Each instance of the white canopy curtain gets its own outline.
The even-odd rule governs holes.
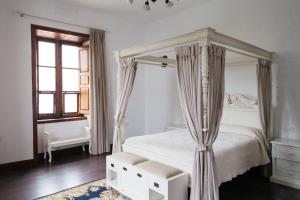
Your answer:
[[[110,146],[108,128],[107,92],[107,86],[105,52],[105,31],[92,29],[90,35],[90,52],[91,74],[91,88],[92,92],[91,105],[91,128],[92,132],[91,136],[92,148],[92,154],[100,154],[105,153],[110,151]]]
[[[195,149],[193,171],[192,170],[191,200],[218,200],[219,198],[218,186],[216,178],[215,161],[212,146],[213,143],[217,137],[223,109],[224,89],[225,50],[225,48],[213,45],[200,48],[198,44],[193,44],[195,45],[184,46],[176,48],[177,70],[177,77],[180,101],[186,123],[190,133],[195,142]],[[203,112],[205,108],[203,107],[202,84],[202,72],[203,68],[201,64],[201,54],[202,48],[207,48],[208,56],[208,71],[209,75],[208,80],[208,91],[207,120],[208,129],[205,129],[203,124],[204,120]]]
[[[122,146],[121,146],[124,140],[124,117],[126,110],[128,102],[129,97],[132,91],[137,69],[137,62],[133,59],[135,58],[123,58],[119,60],[118,74],[117,81],[117,101],[115,117],[115,126],[114,130],[113,147],[113,153],[120,152],[122,151]]]

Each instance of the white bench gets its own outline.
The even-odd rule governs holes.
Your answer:
[[[134,200],[188,200],[188,174],[181,171],[173,167],[156,162],[147,160],[139,156],[127,152],[123,152],[107,156],[106,166],[107,164],[107,188],[111,187],[118,191],[122,194]]]
[[[49,162],[50,164],[52,160],[52,156],[51,151],[56,148],[64,147],[73,145],[82,144],[82,148],[84,152],[85,150],[84,144],[88,144],[89,146],[89,153],[91,153],[91,138],[90,129],[86,120],[82,120],[84,121],[63,122],[57,123],[53,123],[45,124],[44,127],[43,134],[44,136],[43,141],[44,155],[44,159],[48,158],[47,157],[47,151],[49,155]]]

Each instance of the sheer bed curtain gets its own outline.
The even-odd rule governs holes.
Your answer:
[[[119,60],[118,75],[117,101],[115,117],[114,137],[113,140],[113,153],[120,152],[122,151],[122,146],[121,146],[124,141],[124,118],[128,102],[129,97],[132,91],[136,74],[137,68],[137,62],[133,59],[135,58],[123,58]]]
[[[108,121],[107,84],[107,79],[105,55],[105,32],[100,30],[91,30],[90,37],[90,53],[91,75],[91,90],[92,94],[91,103],[91,134],[92,150],[92,154],[100,154],[105,153],[110,151],[110,146],[108,128]]]
[[[224,90],[224,79],[225,57],[225,49],[214,45],[208,47],[208,60],[209,79],[208,84],[208,130],[203,130],[202,102],[201,73],[201,52],[204,50],[196,44],[176,48],[177,70],[177,77],[180,101],[185,120],[190,133],[195,143],[194,163],[193,166],[192,177],[191,200],[219,200],[218,186],[216,176],[214,155],[212,145],[218,135],[218,131],[223,108]]]

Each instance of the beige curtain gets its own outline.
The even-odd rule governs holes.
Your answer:
[[[216,45],[208,46],[208,61],[209,71],[208,94],[208,111],[207,109],[208,117],[208,130],[207,134],[205,138],[205,144],[211,147],[218,135],[219,129],[220,124],[223,111],[224,95],[225,91],[225,48]],[[208,175],[206,186],[208,186],[203,188],[209,192],[204,196],[203,200],[215,200],[219,199],[218,183],[217,178],[214,154],[213,151],[208,151],[207,166],[207,177]]]
[[[186,123],[192,137],[196,144],[193,167],[192,176],[191,200],[219,200],[218,186],[216,178],[214,154],[213,152],[212,145],[217,136],[223,108],[224,90],[224,79],[225,57],[225,49],[221,47],[213,46],[208,47],[208,68],[209,72],[208,93],[208,130],[203,129],[202,96],[201,57],[201,49],[198,44],[194,45],[186,46],[176,48],[177,68],[177,77],[180,101]]]
[[[258,59],[257,72],[258,92],[258,101],[260,114],[260,118],[263,129],[263,131],[264,135],[268,142],[269,140],[270,142],[270,130],[271,110],[271,61],[266,60],[262,59]]]
[[[113,153],[119,152],[123,150],[121,146],[124,140],[124,117],[129,97],[132,91],[137,69],[137,62],[132,58],[122,58],[124,59],[120,59],[119,64],[118,73],[117,100],[116,110],[115,117],[115,126],[114,130],[113,147]]]
[[[265,140],[266,146],[269,149],[271,121],[271,98],[272,94],[271,77],[271,61],[266,60],[262,59],[258,59],[257,72],[258,94],[258,99],[260,118],[263,131],[263,135]],[[269,164],[262,167],[262,171],[261,171],[263,176],[267,177],[271,176],[271,170],[272,172],[271,165]]]
[[[110,151],[110,146],[108,128],[108,119],[107,86],[107,79],[105,53],[105,32],[100,30],[91,30],[90,37],[90,52],[91,74],[91,132],[92,154],[100,154],[105,153]]]

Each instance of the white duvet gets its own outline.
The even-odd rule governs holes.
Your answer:
[[[266,150],[267,146],[263,137],[259,129],[241,126],[231,125],[221,125],[218,137],[214,143],[213,148],[215,156],[217,169],[217,176],[219,185],[222,183],[230,180],[238,175],[243,173],[253,167],[266,164],[270,162],[270,160]],[[154,134],[128,138],[123,145],[123,149],[125,152],[129,152],[176,167],[191,174],[192,168],[195,145],[187,129],[176,129],[176,130]]]

